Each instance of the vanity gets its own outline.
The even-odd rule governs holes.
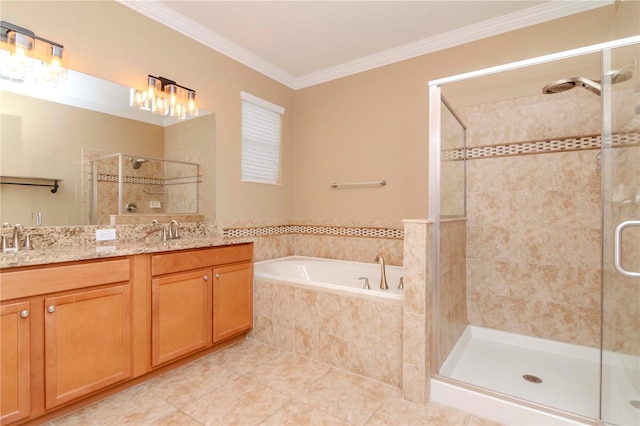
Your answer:
[[[5,79],[0,81],[3,154],[0,163],[0,208],[0,234],[7,243],[0,257],[0,424],[42,423],[241,340],[253,326],[253,243],[227,241],[215,232],[215,114],[201,109],[198,116],[180,120],[129,107],[131,88],[68,69],[67,78],[56,87],[43,87]],[[107,227],[119,235],[116,242],[98,238],[98,232]],[[180,223],[180,240],[165,232],[168,223]],[[37,248],[6,253],[19,246]]]
[[[18,424],[36,419],[40,422],[59,416],[205,355],[244,338],[253,325],[253,243],[228,244],[210,239],[199,241],[181,241],[177,243],[123,246],[107,253],[91,248],[94,256],[77,251],[78,260],[58,258],[55,264],[37,260],[37,253],[21,252],[27,260],[8,262],[4,259],[0,270],[1,384],[2,397],[0,419],[2,425]]]

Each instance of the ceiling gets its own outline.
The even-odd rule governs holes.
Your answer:
[[[264,1],[118,0],[124,5],[294,89],[299,89],[396,62],[509,31],[611,4],[613,0],[570,1],[505,1],[472,0],[408,1]]]

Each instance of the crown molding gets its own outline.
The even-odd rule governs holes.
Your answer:
[[[496,35],[571,15],[614,4],[616,0],[562,1],[553,1],[476,24],[394,48],[298,77],[292,75],[227,39],[190,20],[155,0],[142,1],[130,0],[116,0],[121,4],[182,34],[292,89],[297,90],[420,56]]]
[[[294,89],[301,89],[387,65],[442,50],[508,32],[578,13],[613,4],[615,0],[604,0],[600,1],[556,1],[537,6],[489,20],[476,24],[404,45],[351,61],[297,78]]]
[[[188,19],[156,0],[139,1],[135,0],[115,0],[119,3],[208,47],[258,72],[291,88],[295,86],[295,77],[285,71],[238,45],[199,24]]]

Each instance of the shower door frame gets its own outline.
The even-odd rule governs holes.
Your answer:
[[[432,304],[431,309],[431,376],[444,383],[486,395],[496,397],[509,403],[514,403],[540,411],[578,421],[583,421],[588,418],[568,413],[530,401],[488,390],[477,386],[439,375],[438,367],[435,362],[438,358],[439,330],[439,304],[433,301],[438,301],[440,281],[441,195],[441,155],[442,145],[441,110],[443,97],[440,86],[447,84],[514,70],[594,53],[604,54],[613,49],[640,43],[640,35],[634,36],[537,57],[429,81],[429,174],[428,219],[433,225],[433,232],[431,240],[429,269],[433,272],[435,279],[431,291]]]

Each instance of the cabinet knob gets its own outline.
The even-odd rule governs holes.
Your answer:
[[[207,281],[209,280],[209,276],[208,275],[204,275],[203,278],[203,280]]]
[[[27,318],[29,315],[29,310],[24,310],[20,312],[20,316],[23,318]]]
[[[47,309],[48,312],[51,313],[55,312],[56,308],[54,305],[50,305]]]
[[[220,273],[216,273],[215,276],[216,279],[219,279],[220,277]]]

